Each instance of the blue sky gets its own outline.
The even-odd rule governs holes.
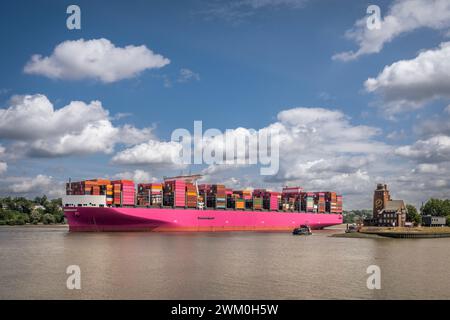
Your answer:
[[[49,136],[17,138],[12,129],[0,131],[0,161],[8,166],[0,174],[2,195],[32,195],[46,192],[56,196],[67,178],[79,179],[100,176],[128,176],[152,179],[182,171],[153,158],[146,163],[118,163],[111,160],[116,154],[151,140],[167,143],[174,128],[184,128],[193,131],[193,120],[202,120],[204,128],[233,129],[238,127],[260,129],[282,121],[278,116],[279,112],[301,108],[295,115],[301,119],[287,130],[299,141],[281,151],[282,173],[275,178],[260,177],[252,167],[211,171],[210,180],[223,180],[239,187],[265,185],[276,188],[284,184],[299,184],[311,189],[335,189],[343,193],[349,208],[370,207],[371,190],[380,179],[392,185],[394,194],[416,204],[430,196],[446,196],[450,188],[450,181],[444,177],[450,168],[445,158],[450,154],[447,142],[448,126],[440,123],[432,134],[420,127],[428,119],[445,119],[450,85],[445,75],[433,74],[416,85],[400,79],[401,70],[388,75],[395,84],[378,77],[385,68],[401,60],[414,61],[422,51],[435,50],[448,40],[449,24],[438,20],[447,21],[449,8],[441,0],[429,4],[439,9],[440,16],[410,25],[414,17],[429,14],[420,9],[424,1],[345,1],[247,0],[226,2],[194,1],[76,1],[81,10],[81,30],[68,30],[66,25],[68,1],[3,1],[0,7],[0,35],[3,45],[0,53],[0,110],[16,112],[19,104],[13,96],[44,95],[56,111],[75,101],[100,101],[103,109],[109,112],[108,120],[115,129],[129,124],[138,130],[152,130],[130,143],[124,143],[119,136],[108,151],[98,148],[66,152],[65,145],[58,154],[37,155],[26,151],[50,144],[56,139],[83,129],[82,123],[71,131],[59,125]],[[33,55],[51,56],[55,47],[66,41],[93,40],[105,38],[115,47],[142,46],[171,61],[163,66],[145,68],[132,76],[108,82],[89,75],[73,79],[68,76],[52,77],[43,71],[24,72]],[[379,5],[382,19],[405,12],[413,18],[400,21],[409,26],[393,28],[386,23],[381,30],[392,37],[383,42],[381,35],[369,40],[382,43],[383,47],[347,60],[332,57],[338,53],[357,50],[361,45],[357,40],[344,36],[358,20],[367,18],[366,9],[369,4]],[[336,136],[337,151],[330,152],[334,132],[313,139],[302,148],[295,148],[306,142],[294,134],[298,128],[314,129],[323,122],[329,124],[336,120],[337,127],[364,133],[376,128],[377,134],[348,139],[349,144],[366,144],[366,152],[340,151],[340,146],[345,149],[346,138]],[[320,118],[313,123],[300,122],[306,108],[313,108]],[[428,140],[439,136],[438,151],[432,149],[422,158],[418,149],[436,144]],[[377,80],[376,90],[368,90],[364,82],[371,77]],[[432,83],[439,78],[442,89],[432,93]],[[332,166],[336,161],[353,164],[336,170]],[[326,110],[340,112],[322,120]],[[402,97],[406,92],[418,92],[419,97]],[[192,76],[180,82],[181,70]],[[207,170],[206,166],[190,168],[195,171]],[[21,117],[14,118],[20,131]],[[448,66],[434,61],[440,69]],[[145,149],[155,153],[161,150]],[[424,146],[420,141],[431,142]],[[440,180],[434,185],[428,182]]]

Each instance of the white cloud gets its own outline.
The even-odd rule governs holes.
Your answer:
[[[396,149],[395,153],[400,156],[421,161],[421,162],[432,163],[449,161],[450,157],[450,137],[443,135],[438,135],[425,140],[417,140],[414,144],[400,147]]]
[[[161,68],[170,63],[170,60],[158,54],[154,53],[144,45],[138,46],[129,45],[124,47],[117,47],[107,39],[102,38],[100,39],[86,40],[82,39],[71,41],[66,41],[57,45],[51,55],[47,57],[43,57],[40,55],[33,55],[30,61],[24,66],[24,73],[42,75],[54,79],[66,79],[77,80],[89,78],[99,80],[106,83],[110,83],[124,79],[135,77],[142,72],[149,69]]]
[[[55,110],[53,105],[45,95],[37,94],[35,95],[14,96],[11,100],[11,106],[6,109],[0,109],[0,138],[10,139],[31,140],[57,135],[66,132],[79,131],[83,129],[86,123],[107,119],[108,117],[108,111],[104,109],[99,101],[93,101],[89,104],[79,101],[73,101],[65,107]]]
[[[392,147],[376,140],[381,133],[380,129],[368,126],[352,124],[350,118],[340,111],[321,108],[293,108],[279,113],[276,122],[258,130],[253,130],[246,128],[229,129],[228,133],[234,138],[255,135],[263,131],[277,129],[279,133],[272,138],[279,141],[280,151],[280,169],[277,175],[271,176],[264,176],[258,175],[258,168],[241,162],[248,159],[248,153],[235,158],[240,161],[227,161],[222,165],[215,164],[205,167],[202,172],[209,181],[229,181],[239,176],[239,181],[234,181],[233,185],[258,187],[267,186],[279,189],[282,185],[291,184],[299,184],[310,190],[335,190],[351,195],[347,204],[356,206],[358,200],[361,205],[369,199],[380,172],[386,172],[385,160],[390,158]],[[173,165],[173,157],[177,156],[181,149],[181,145],[173,142],[150,141],[130,148],[120,152],[113,157],[113,163],[138,165],[151,164],[166,164]],[[208,138],[204,143],[209,150],[219,151],[224,150],[224,135],[219,135],[213,138]]]
[[[119,120],[123,118],[125,118],[133,115],[131,114],[133,113],[122,112],[118,112],[120,113],[116,113],[112,118],[111,116],[111,120]]]
[[[143,170],[137,169],[133,171],[127,171],[118,173],[113,176],[113,179],[127,179],[132,180],[136,183],[150,183],[160,181],[162,181],[154,177],[148,172]]]
[[[450,26],[450,2],[447,0],[396,0],[390,7],[386,14],[381,13],[382,19],[380,29],[375,29],[371,30],[367,28],[367,16],[357,21],[352,29],[348,30],[345,34],[347,38],[356,42],[359,47],[356,52],[352,51],[344,52],[334,55],[332,59],[337,59],[346,61],[355,59],[363,55],[377,53],[383,49],[384,45],[401,35],[421,28],[430,28],[436,30],[447,30]]]
[[[2,174],[6,172],[7,170],[7,163],[5,162],[1,162],[0,160],[0,174]]]
[[[7,163],[2,161],[0,161],[0,175],[1,174],[7,171]],[[0,160],[1,160],[4,155],[5,149],[1,144],[0,146]]]
[[[447,198],[450,193],[450,128],[448,124],[450,121],[450,115],[444,110],[443,114],[433,116],[428,119],[422,120],[416,127],[416,132],[419,138],[413,143],[396,148],[395,154],[401,158],[403,166],[398,172],[396,179],[393,179],[395,187],[399,189],[401,194],[413,203],[418,204],[422,201],[426,201],[429,197],[443,198]],[[406,170],[412,166],[411,171]]]
[[[223,19],[230,22],[237,23],[241,22],[242,20],[255,14],[262,9],[274,9],[278,8],[297,9],[303,8],[307,0],[233,0],[229,1],[212,1],[208,2],[205,8],[197,13],[204,15],[208,20],[215,17]]]
[[[180,82],[187,82],[191,80],[195,80],[199,81],[200,79],[200,78],[199,74],[192,71],[192,70],[185,68],[181,68],[179,74],[177,81]]]
[[[406,138],[407,136],[407,135],[404,129],[400,129],[402,130],[395,130],[389,133],[386,137],[391,140],[401,140]]]
[[[29,154],[35,156],[39,156],[43,157],[47,156],[52,157],[63,156],[77,154],[104,153],[112,153],[117,139],[119,130],[112,125],[108,120],[100,120],[95,122],[87,124],[80,132],[72,133],[67,133],[55,138],[40,139],[31,143]]]
[[[388,113],[396,113],[402,110],[421,107],[426,102],[439,97],[450,97],[450,42],[440,43],[439,48],[421,52],[416,58],[409,60],[402,60],[385,67],[375,78],[370,78],[365,81],[365,89],[369,92],[379,93],[383,98],[384,102],[387,102],[383,106]]]
[[[272,124],[280,130],[281,146],[285,145],[294,149],[312,152],[319,150],[322,152],[326,151],[340,153],[378,153],[386,151],[386,146],[382,143],[372,139],[382,132],[379,128],[361,125],[352,125],[347,117],[342,112],[335,110],[330,110],[323,108],[295,108],[280,112],[278,115],[279,122]]]
[[[450,105],[448,105],[445,109],[444,111],[449,115],[450,115]]]
[[[8,177],[5,181],[7,184],[7,186],[4,185],[0,188],[3,189],[3,193],[11,194],[9,193],[24,195],[41,195],[45,194],[50,197],[59,197],[63,195],[64,191],[64,186],[62,182],[56,181],[53,177],[40,174],[34,177]]]
[[[376,138],[381,132],[378,128],[358,125],[353,125],[348,117],[340,111],[321,108],[296,108],[283,111],[278,114],[278,122],[269,126],[278,126],[280,134],[280,170],[277,175],[264,178],[268,182],[274,182],[284,185],[301,185],[307,190],[335,190],[346,195],[346,208],[362,207],[362,208],[370,206],[369,197],[376,182],[379,172],[386,171],[382,167],[385,161],[389,158],[390,146],[376,140]]]
[[[444,110],[444,114],[439,115],[439,114],[434,115],[427,119],[422,120],[415,128],[415,131],[423,138],[427,138],[439,135],[443,135],[450,136],[450,114],[447,114]]]
[[[172,166],[177,167],[176,160],[182,149],[182,145],[179,143],[170,141],[168,142],[163,142],[156,140],[150,140],[148,141],[134,146],[119,152],[112,158],[112,162],[116,164],[135,165],[144,165],[148,164]]]
[[[30,156],[47,157],[52,157],[76,154],[86,154],[99,152],[104,153],[111,153],[117,143],[134,144],[153,138],[152,128],[138,129],[130,125],[116,127],[110,122],[108,110],[104,109],[100,101],[93,101],[88,104],[80,101],[73,101],[60,109],[56,109],[46,96],[38,94],[34,95],[16,96],[11,100],[11,106],[6,109],[0,109],[0,138],[17,142],[14,146],[19,153],[20,148]]]
[[[420,173],[430,173],[435,174],[440,173],[444,173],[438,164],[420,163],[422,164],[417,165],[417,166],[413,171],[413,172]]]

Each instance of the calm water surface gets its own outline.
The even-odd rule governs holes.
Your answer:
[[[205,233],[69,233],[65,227],[28,227],[0,227],[0,299],[7,299],[181,299],[404,299],[450,299],[450,239],[357,239],[333,238],[328,235],[341,231],[331,230],[317,231],[310,237],[293,236],[288,233],[253,233],[249,232]],[[67,290],[65,269],[70,265],[80,265],[82,290]],[[381,290],[369,290],[366,286],[366,267],[374,264],[381,268]]]

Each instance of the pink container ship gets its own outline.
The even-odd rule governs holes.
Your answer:
[[[333,192],[305,192],[299,187],[286,187],[280,192],[261,189],[253,190],[238,190],[226,189],[224,185],[197,185],[196,181],[200,176],[182,176],[165,179],[164,183],[138,184],[137,193],[131,180],[110,181],[103,179],[88,180],[79,182],[68,182],[66,189],[66,195],[63,199],[64,213],[68,221],[70,231],[192,231],[196,232],[201,231],[215,232],[220,231],[290,231],[302,225],[306,225],[313,229],[318,229],[342,223],[342,197]]]

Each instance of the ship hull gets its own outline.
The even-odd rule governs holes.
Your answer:
[[[178,231],[201,232],[240,231],[290,231],[301,225],[307,225],[314,229],[318,229],[342,223],[342,214],[321,214],[292,212],[258,211],[210,210],[182,209],[148,208],[102,207],[65,207],[64,212],[69,224],[69,230],[74,232],[81,231],[146,231],[159,232]]]

